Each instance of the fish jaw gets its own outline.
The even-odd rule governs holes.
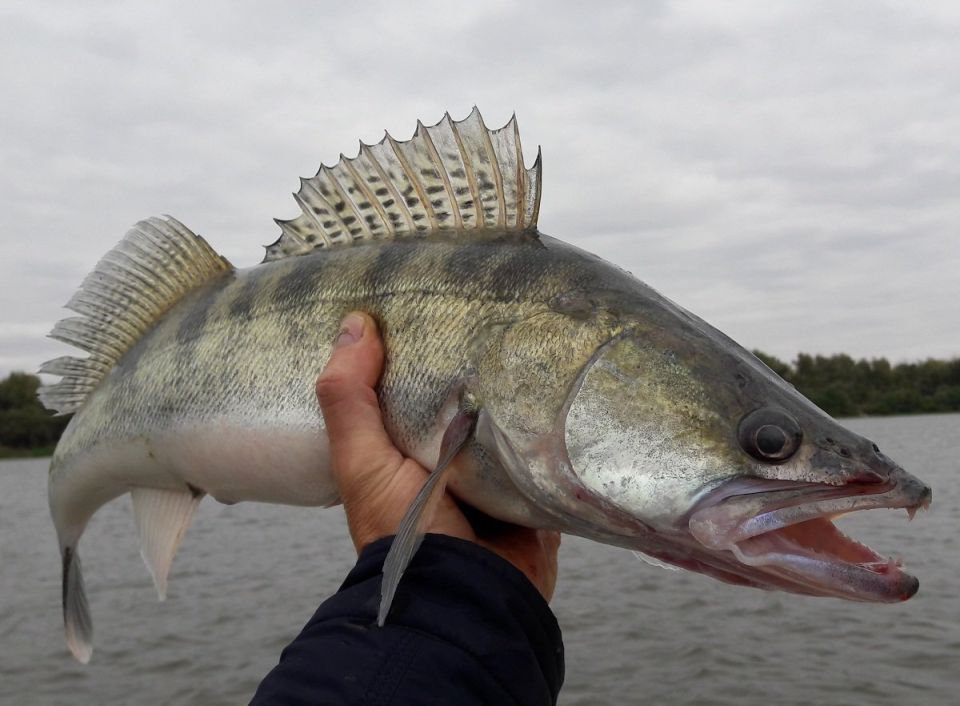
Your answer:
[[[831,521],[850,512],[880,508],[903,508],[911,518],[917,510],[930,506],[931,489],[900,469],[887,480],[854,481],[841,486],[816,483],[773,481],[754,478],[738,478],[727,481],[701,499],[684,520],[690,537],[715,558],[718,568],[741,577],[753,585],[816,596],[830,596],[865,602],[897,602],[909,599],[918,590],[919,580],[902,570],[900,561],[882,557],[867,546],[846,536]]]

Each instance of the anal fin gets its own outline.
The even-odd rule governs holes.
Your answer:
[[[153,578],[159,599],[165,600],[169,569],[181,541],[204,494],[198,491],[187,489],[181,491],[146,488],[137,488],[131,491],[132,504],[137,527],[142,557]]]
[[[393,542],[384,563],[381,590],[381,598],[377,620],[378,627],[384,625],[401,578],[421,543],[437,502],[442,496],[446,484],[444,480],[454,458],[472,437],[476,424],[478,411],[470,400],[464,400],[444,433],[437,464],[403,517]]]

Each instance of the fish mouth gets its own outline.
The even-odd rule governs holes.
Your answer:
[[[917,592],[919,581],[904,571],[899,560],[885,557],[841,532],[832,521],[854,511],[882,508],[903,508],[911,520],[917,510],[930,506],[931,489],[903,471],[887,481],[872,473],[840,486],[812,483],[740,478],[728,481],[700,500],[688,518],[689,533],[707,549],[732,553],[727,568],[758,585],[810,595],[831,596],[866,602],[895,602],[907,600]]]

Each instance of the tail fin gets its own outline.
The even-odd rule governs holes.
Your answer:
[[[65,546],[62,550],[62,599],[66,641],[71,652],[78,661],[84,664],[88,663],[93,652],[92,642],[93,628],[83,581],[81,564],[75,547]]]

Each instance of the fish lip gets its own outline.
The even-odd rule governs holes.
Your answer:
[[[752,479],[737,479],[721,485],[701,500],[685,518],[689,532],[704,548],[724,555],[754,578],[759,572],[770,587],[802,593],[833,596],[862,601],[887,602],[906,600],[917,591],[918,580],[901,569],[899,561],[885,559],[865,545],[845,535],[830,522],[837,516],[856,511],[880,508],[904,508],[912,518],[916,510],[930,506],[931,489],[903,471],[883,479],[871,473],[843,485]]]

